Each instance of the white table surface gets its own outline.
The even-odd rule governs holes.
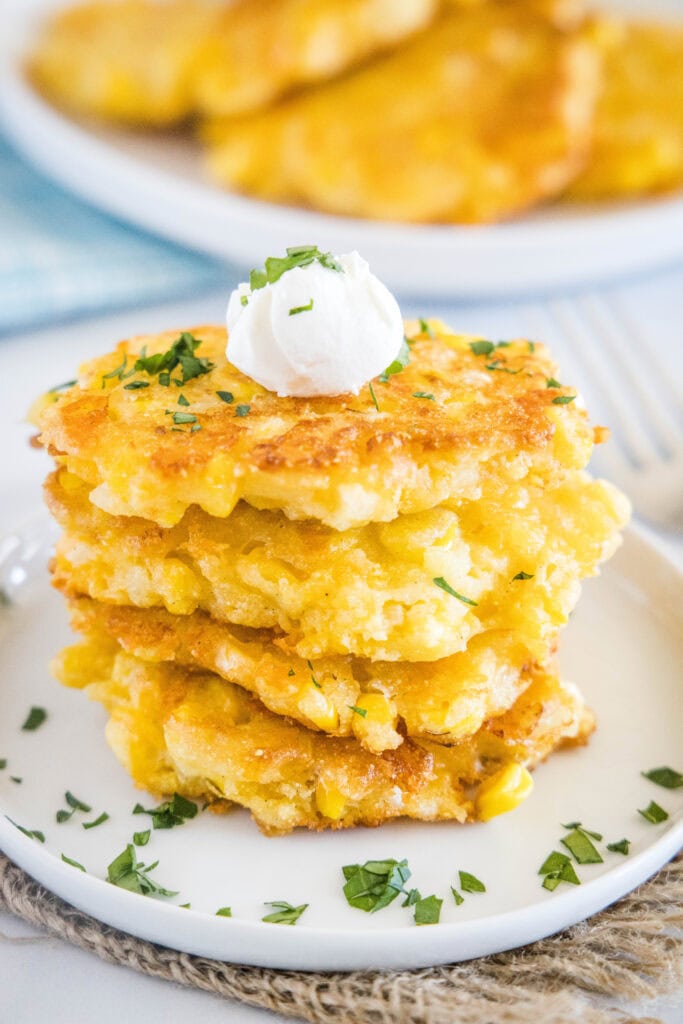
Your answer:
[[[100,1024],[118,1024],[124,1019],[156,1024],[193,1016],[204,1024],[243,1022],[249,1024],[284,1021],[284,1017],[226,1002],[209,995],[145,977],[127,969],[109,965],[58,940],[51,939],[9,915],[0,913],[0,1022],[16,1024],[79,1024],[96,1020]],[[32,430],[23,419],[34,396],[71,376],[81,360],[128,335],[223,320],[229,283],[225,292],[188,303],[120,313],[94,322],[84,322],[0,340],[0,435],[3,439],[3,458],[0,464],[0,533],[35,515],[41,504],[40,487],[50,465],[47,456],[27,446]],[[564,379],[578,385],[589,397],[588,405],[596,421],[608,422],[600,407],[600,395],[591,395],[590,369],[575,365],[569,343],[557,332],[556,304],[549,300],[509,304],[416,309],[404,303],[405,315],[438,314],[457,328],[495,338],[529,336],[548,340],[565,371]],[[607,299],[615,297],[626,307],[648,346],[666,354],[667,369],[673,375],[683,376],[683,341],[680,334],[683,310],[683,272],[683,268],[610,290]],[[671,1024],[679,1024],[683,1016],[683,992],[674,997],[636,1010]],[[683,565],[683,537],[650,533],[675,561]]]

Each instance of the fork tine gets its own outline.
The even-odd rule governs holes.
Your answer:
[[[602,344],[610,351],[615,362],[628,382],[636,398],[632,411],[634,417],[638,415],[643,427],[650,435],[655,445],[663,457],[672,458],[671,438],[677,436],[678,428],[661,399],[661,391],[652,372],[648,352],[643,353],[643,358],[637,358],[630,343],[625,343],[620,325],[604,298],[593,293],[581,300],[581,307],[584,314],[599,332]]]
[[[559,300],[550,304],[551,311],[570,342],[573,351],[586,368],[585,376],[593,380],[602,400],[610,408],[609,425],[612,429],[614,441],[618,443],[631,466],[638,468],[648,464],[657,454],[645,434],[633,423],[631,406],[621,389],[615,386],[613,369],[606,361],[600,345],[593,344],[593,335],[587,333],[587,324],[583,321],[575,304],[569,300]]]

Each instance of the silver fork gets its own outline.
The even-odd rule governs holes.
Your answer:
[[[591,397],[587,404],[594,415],[601,413],[611,431],[610,443],[596,451],[596,468],[624,490],[632,501],[636,512],[652,522],[670,529],[683,529],[683,389],[674,376],[667,376],[658,361],[656,352],[632,321],[617,297],[610,295],[609,302],[601,295],[590,293],[577,298],[552,302],[546,308],[564,340],[569,363],[575,362],[580,391]]]

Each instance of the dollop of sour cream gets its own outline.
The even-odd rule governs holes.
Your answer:
[[[370,271],[368,263],[356,252],[333,257],[315,251],[319,254],[305,265],[285,270],[277,280],[252,289],[248,283],[241,283],[231,294],[227,312],[228,342],[227,357],[234,366],[278,396],[300,397],[354,393],[387,368],[397,356],[403,343],[404,331],[400,309],[393,295]]]

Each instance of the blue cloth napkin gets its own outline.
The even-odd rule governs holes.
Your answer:
[[[218,261],[192,253],[131,228],[73,198],[25,163],[0,135],[0,335],[92,314],[172,299],[186,298],[226,283],[234,274]]]

